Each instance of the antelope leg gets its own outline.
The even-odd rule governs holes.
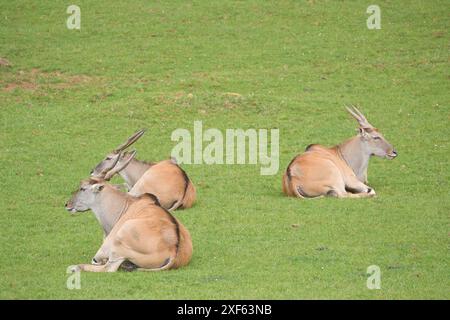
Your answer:
[[[81,264],[73,266],[72,267],[72,272],[80,271],[95,272],[116,272],[125,259],[123,258],[119,258],[115,260],[108,260],[107,264],[101,265]]]
[[[369,193],[372,189],[357,179],[357,177],[353,175],[346,177],[345,182],[345,188],[352,193],[358,194],[361,193]]]
[[[91,262],[91,264],[98,265],[102,265],[106,264],[108,260],[108,256],[107,252],[104,247],[103,245],[97,252],[93,258]]]

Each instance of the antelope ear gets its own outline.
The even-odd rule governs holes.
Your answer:
[[[124,153],[123,159],[128,160],[130,160],[135,157],[135,156],[137,152],[136,150],[131,150],[133,151],[128,151]]]
[[[365,128],[361,127],[358,128],[359,133],[359,137],[360,136],[364,139],[366,140],[369,139],[370,135],[369,134],[366,130]]]
[[[92,190],[96,193],[97,193],[103,190],[104,186],[103,184],[95,184],[92,186]]]

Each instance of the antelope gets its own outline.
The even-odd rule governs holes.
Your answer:
[[[138,196],[147,193],[153,194],[159,199],[160,205],[170,211],[180,208],[190,208],[194,203],[196,196],[196,189],[184,170],[179,166],[174,158],[154,163],[146,162],[135,159],[136,151],[127,152],[126,149],[140,138],[145,133],[144,129],[137,132],[133,135],[124,143],[120,145],[106,156],[91,172],[91,177],[109,180],[117,173],[125,180],[130,195]]]
[[[346,109],[356,119],[359,125],[357,136],[349,139],[333,147],[329,148],[316,144],[309,145],[303,154],[297,155],[289,164],[283,176],[283,191],[286,195],[301,198],[312,198],[322,196],[331,196],[340,198],[351,197],[372,197],[376,195],[374,189],[368,186],[367,171],[370,157],[375,156],[390,159],[397,157],[397,152],[394,148],[383,136],[378,129],[372,126],[365,117],[354,105]]]
[[[82,271],[99,272],[115,272],[123,264],[130,264],[139,271],[158,271],[177,268],[187,265],[191,258],[193,249],[191,237],[187,229],[169,212],[160,206],[157,198],[150,194],[144,194],[136,197],[120,191],[103,179],[92,178],[81,181],[79,188],[65,206],[68,211],[72,213],[92,210],[103,228],[106,236],[100,248],[93,259],[94,264],[80,264],[69,267],[72,272]]]

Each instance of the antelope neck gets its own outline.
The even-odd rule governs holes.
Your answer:
[[[130,162],[126,167],[119,172],[119,174],[126,182],[129,188],[131,189],[137,181],[138,181],[145,171],[147,171],[150,166],[150,164],[145,163],[135,159],[134,159],[130,161]]]
[[[341,144],[337,146],[338,153],[340,156],[353,171],[360,181],[364,181],[364,175],[367,169],[369,162],[370,156],[370,152],[368,152],[366,147],[363,142],[359,136],[352,138]]]
[[[114,226],[119,220],[127,210],[129,206],[129,200],[119,191],[114,190],[110,189],[113,193],[112,195],[106,195],[101,199],[100,199],[99,203],[91,208],[102,227],[107,236],[111,231]],[[114,194],[117,192],[118,194]],[[110,197],[113,196],[113,198]]]

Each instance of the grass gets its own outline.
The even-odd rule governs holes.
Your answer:
[[[9,60],[12,67],[0,67],[0,174],[1,178],[0,213],[0,299],[78,299],[82,298],[157,299],[449,299],[449,78],[448,30],[450,19],[447,1],[380,1],[382,30],[368,30],[366,25],[368,1],[193,1],[134,1],[130,2],[76,1],[81,9],[81,30],[69,30],[65,27],[67,2],[0,1],[0,56]],[[101,243],[102,231],[91,212],[72,217],[62,207],[78,183],[105,154],[139,127],[150,129],[136,145],[139,158],[155,161],[167,158],[175,144],[169,137],[175,128],[193,129],[193,120],[202,120],[204,128],[280,128],[280,170],[275,176],[261,176],[257,165],[183,165],[198,188],[198,201],[192,209],[175,213],[193,235],[194,255],[190,266],[179,270],[157,273],[81,274],[81,290],[66,289],[66,266],[89,261]],[[369,168],[369,182],[379,196],[374,199],[321,199],[306,201],[284,197],[281,192],[281,175],[291,158],[311,143],[333,145],[354,134],[355,124],[342,108],[347,103],[359,104],[371,122],[378,126],[400,154],[395,161],[373,159]],[[382,290],[366,289],[367,267],[374,264],[381,268]]]

